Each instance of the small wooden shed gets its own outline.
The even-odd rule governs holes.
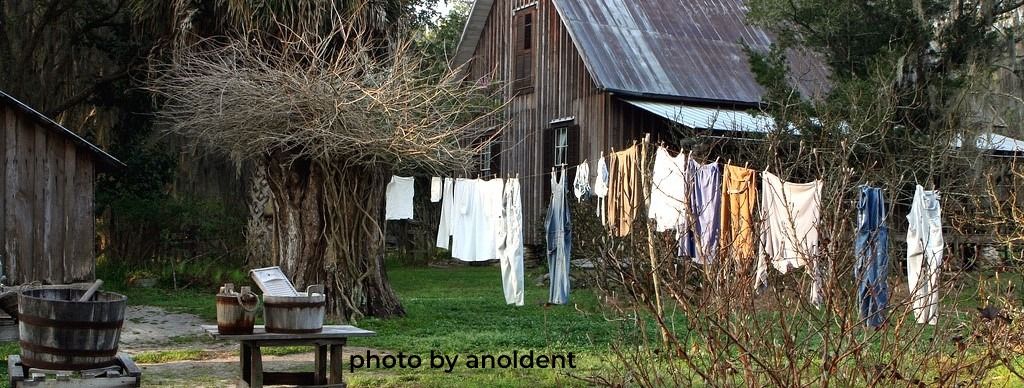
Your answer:
[[[95,275],[94,242],[95,238],[94,185],[97,170],[124,167],[123,163],[71,131],[0,90],[0,172],[3,178],[0,182],[0,253],[5,286],[37,281],[47,284],[64,284],[92,280]]]

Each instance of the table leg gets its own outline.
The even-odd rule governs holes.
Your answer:
[[[343,339],[342,343],[330,345],[330,369],[329,384],[340,384],[344,387],[344,379],[342,373],[342,359],[343,347],[345,342]]]
[[[255,388],[263,388],[263,371],[262,358],[260,346],[256,344],[251,344],[251,364],[250,383],[250,387]]]
[[[250,345],[245,342],[240,342],[240,369],[241,379],[247,384],[251,383],[250,377],[251,371],[251,358]]]
[[[327,384],[328,376],[327,372],[328,350],[328,346],[326,345],[317,344],[315,351],[315,368],[314,372],[315,376],[315,383],[319,385],[323,385]]]

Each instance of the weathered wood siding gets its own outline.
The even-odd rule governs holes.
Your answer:
[[[508,122],[502,138],[500,165],[502,177],[519,175],[522,186],[526,243],[543,244],[542,224],[549,198],[545,198],[545,186],[550,184],[550,166],[545,166],[545,153],[554,153],[544,148],[544,131],[551,130],[550,121],[572,116],[580,129],[579,143],[568,146],[576,147],[581,159],[586,159],[591,165],[591,175],[596,175],[596,162],[602,153],[614,148],[621,149],[648,132],[664,132],[668,128],[663,121],[618,100],[596,86],[551,0],[495,0],[471,62],[470,75],[474,79],[487,79],[506,86],[510,97],[513,92],[511,86],[513,58],[513,16],[518,12],[534,9],[534,87],[532,92],[513,96],[503,119]],[[575,177],[575,169],[566,174],[569,181]]]
[[[0,180],[0,219],[2,223],[0,234],[3,274],[7,277],[6,284],[19,284],[37,281],[49,284],[60,284],[91,280],[94,275],[95,260],[94,251],[94,156],[79,147],[65,136],[40,125],[35,120],[10,107],[0,106],[0,161],[4,179]]]

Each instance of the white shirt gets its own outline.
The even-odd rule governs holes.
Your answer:
[[[503,220],[502,213],[503,209],[502,200],[504,181],[498,178],[486,181],[476,179],[470,180],[457,179],[454,187],[455,205],[453,209],[453,229],[452,257],[464,261],[483,261],[496,259],[498,255],[497,237]]]
[[[608,191],[609,173],[606,161],[603,155],[601,156],[597,163],[597,175],[593,187],[593,191],[594,195],[600,198],[606,198]]]
[[[685,212],[685,200],[688,195],[686,172],[688,167],[688,156],[681,152],[675,157],[671,156],[666,148],[658,147],[655,157],[652,175],[650,202],[648,213],[648,217],[656,221],[656,231],[661,232],[675,229],[682,223]]]
[[[413,210],[414,188],[414,177],[407,177],[393,176],[386,188],[385,216],[386,220],[393,220],[412,219],[414,215]]]
[[[755,288],[767,282],[767,264],[764,260],[770,260],[773,267],[784,275],[791,269],[799,268],[811,263],[818,251],[819,238],[818,227],[820,220],[820,203],[822,184],[820,180],[804,183],[784,182],[774,174],[766,171],[762,173],[761,205],[760,203],[762,220],[760,253],[755,274]],[[811,292],[811,302],[817,305],[821,299],[820,290],[821,285],[817,267],[812,265],[811,274],[814,281]]]
[[[430,201],[435,203],[440,201],[442,198],[442,179],[439,177],[434,177],[431,179],[430,194]]]

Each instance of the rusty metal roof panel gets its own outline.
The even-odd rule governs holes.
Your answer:
[[[768,50],[772,37],[762,29],[747,25],[744,20],[747,10],[742,0],[552,0],[595,82],[605,90],[633,95],[725,103],[754,104],[761,102],[763,91],[750,70],[744,44],[756,50]],[[789,56],[792,73],[798,75],[792,82],[805,97],[818,96],[827,89],[828,68],[812,56],[792,51]]]

